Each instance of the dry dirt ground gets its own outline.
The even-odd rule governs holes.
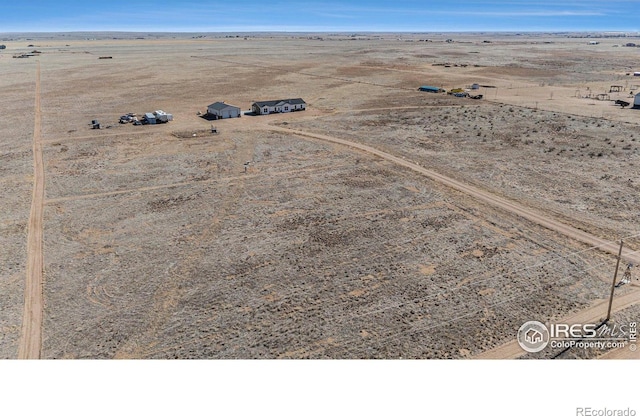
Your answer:
[[[98,34],[93,41],[71,38],[13,39],[0,55],[0,83],[3,114],[0,118],[0,182],[4,196],[0,203],[0,358],[16,358],[20,342],[27,256],[27,227],[33,187],[34,100],[37,62],[41,65],[41,112],[45,181],[42,358],[471,358],[513,340],[519,326],[530,319],[553,323],[607,298],[616,258],[447,187],[392,162],[352,148],[275,128],[284,127],[370,145],[608,240],[639,234],[640,110],[623,109],[585,96],[608,92],[611,84],[625,87],[610,97],[624,100],[640,81],[626,74],[635,70],[640,49],[622,47],[624,39],[602,39],[600,45],[588,45],[588,39],[562,36],[414,35],[233,37],[113,39]],[[195,115],[211,103],[223,100],[247,110],[254,100],[302,97],[309,104],[306,112],[209,122]],[[175,121],[157,126],[117,125],[120,114],[158,110],[174,113]],[[417,86],[463,87],[479,82],[483,101],[417,92]],[[618,320],[636,320],[638,308],[633,306],[613,315]],[[13,59],[10,55],[35,49],[43,53],[27,59]],[[602,352],[568,352],[565,357],[594,357]],[[623,296],[639,289],[637,285],[625,285],[615,292]],[[639,237],[624,240],[630,250],[640,249]],[[89,128],[93,118],[103,123],[101,131]],[[213,122],[221,133],[208,133]],[[553,350],[532,357],[552,357]]]

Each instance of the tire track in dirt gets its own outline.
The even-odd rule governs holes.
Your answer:
[[[402,87],[394,85],[384,84],[338,76],[325,75],[308,72],[297,70],[293,70],[285,67],[281,67],[257,63],[241,62],[217,58],[209,56],[191,56],[191,58],[201,59],[247,67],[278,71],[282,73],[296,74],[313,78],[335,80],[341,81],[350,84],[361,84],[396,90],[414,91],[415,88]]]
[[[422,110],[435,108],[439,109],[448,108],[460,108],[462,105],[457,104],[455,105],[439,105],[435,106],[425,105],[403,106],[380,107],[376,108],[348,109],[334,109],[330,111],[327,111],[327,115],[350,114],[372,113],[374,114],[383,112],[403,110]],[[471,103],[463,105],[466,107],[479,106],[484,104],[478,103]]]
[[[42,134],[41,89],[40,77],[41,73],[40,64],[38,60],[36,74],[35,103],[35,115],[33,141],[34,173],[32,201],[28,226],[27,249],[27,264],[24,303],[22,331],[18,354],[18,359],[37,359],[41,358],[42,340],[42,327],[44,302],[43,295],[43,234],[44,200],[44,176],[43,149],[41,139]]]
[[[193,180],[160,185],[150,186],[95,193],[75,195],[48,199],[45,200],[45,205],[49,205],[79,200],[105,197],[133,193],[145,192],[163,189],[193,186],[220,183],[229,183],[258,177],[262,178],[271,177],[289,176],[295,174],[313,173],[313,172],[326,170],[328,168],[324,167],[305,168],[265,173],[260,172],[256,173],[249,173],[240,175],[200,180]],[[345,165],[337,167],[344,167]]]
[[[61,137],[53,139],[43,140],[42,144],[46,145],[59,144],[65,143],[73,141],[86,141],[106,139],[114,139],[120,136],[126,137],[146,135],[149,135],[149,131],[120,132],[88,135],[83,136],[67,137]]]
[[[129,340],[120,348],[116,352],[114,358],[121,359],[143,358],[153,354],[158,348],[158,336],[162,333],[185,293],[183,282],[191,276],[191,265],[200,263],[203,257],[208,256],[207,247],[194,247],[187,257],[180,259],[179,263],[167,270],[169,277],[166,282],[159,287],[154,294],[152,310],[147,314],[147,330],[139,334],[134,338]],[[241,197],[245,190],[245,183],[249,175],[242,175],[235,181],[230,181],[224,196],[219,202],[219,206],[215,215],[211,219],[208,227],[203,229],[196,241],[208,241],[215,234],[219,232],[227,216],[232,214]],[[234,166],[243,166],[244,162],[252,159],[255,152],[255,143],[239,140],[235,144]]]

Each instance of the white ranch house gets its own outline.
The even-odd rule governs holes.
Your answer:
[[[300,98],[296,98],[292,99],[279,100],[267,101],[260,101],[252,104],[252,111],[257,115],[262,115],[276,113],[286,113],[296,111],[304,111],[306,108],[306,104],[304,100]]]

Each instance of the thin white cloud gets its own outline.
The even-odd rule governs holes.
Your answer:
[[[325,18],[329,18],[334,19],[332,18],[339,19],[354,19],[358,17],[352,14],[347,14],[343,13],[343,14],[334,13],[318,12],[313,13],[317,16]]]
[[[356,18],[359,16],[370,16],[400,15],[413,16],[422,15],[427,16],[431,15],[456,16],[490,16],[503,17],[507,16],[520,17],[552,17],[556,16],[560,17],[581,16],[603,16],[607,14],[604,11],[596,9],[568,10],[558,10],[558,7],[576,6],[579,4],[584,7],[584,3],[571,3],[565,2],[555,3],[551,2],[545,3],[527,2],[523,3],[495,2],[496,9],[473,10],[469,9],[425,8],[392,7],[344,6],[332,6],[332,13],[328,13],[316,6],[311,6],[306,8],[305,12],[314,14],[318,16],[349,18]],[[504,10],[506,5],[511,4],[521,6],[525,5],[538,6],[544,4],[548,6],[553,6],[554,8],[531,7],[524,9],[518,6],[518,10]]]
[[[542,10],[538,11],[485,11],[487,12],[479,11],[467,11],[443,12],[443,14],[471,16],[483,16],[506,17],[560,17],[583,16],[601,16],[606,15],[602,12],[588,11],[569,11],[547,10]]]

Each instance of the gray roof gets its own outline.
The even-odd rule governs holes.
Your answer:
[[[208,108],[216,110],[221,110],[226,108],[229,107],[239,108],[240,107],[233,106],[223,102],[215,102],[217,103],[210,104],[208,107]]]
[[[281,103],[286,104],[294,105],[301,104],[306,104],[304,100],[300,98],[296,98],[292,99],[277,100],[265,101],[260,101],[253,103],[259,107],[272,106],[274,106]]]

